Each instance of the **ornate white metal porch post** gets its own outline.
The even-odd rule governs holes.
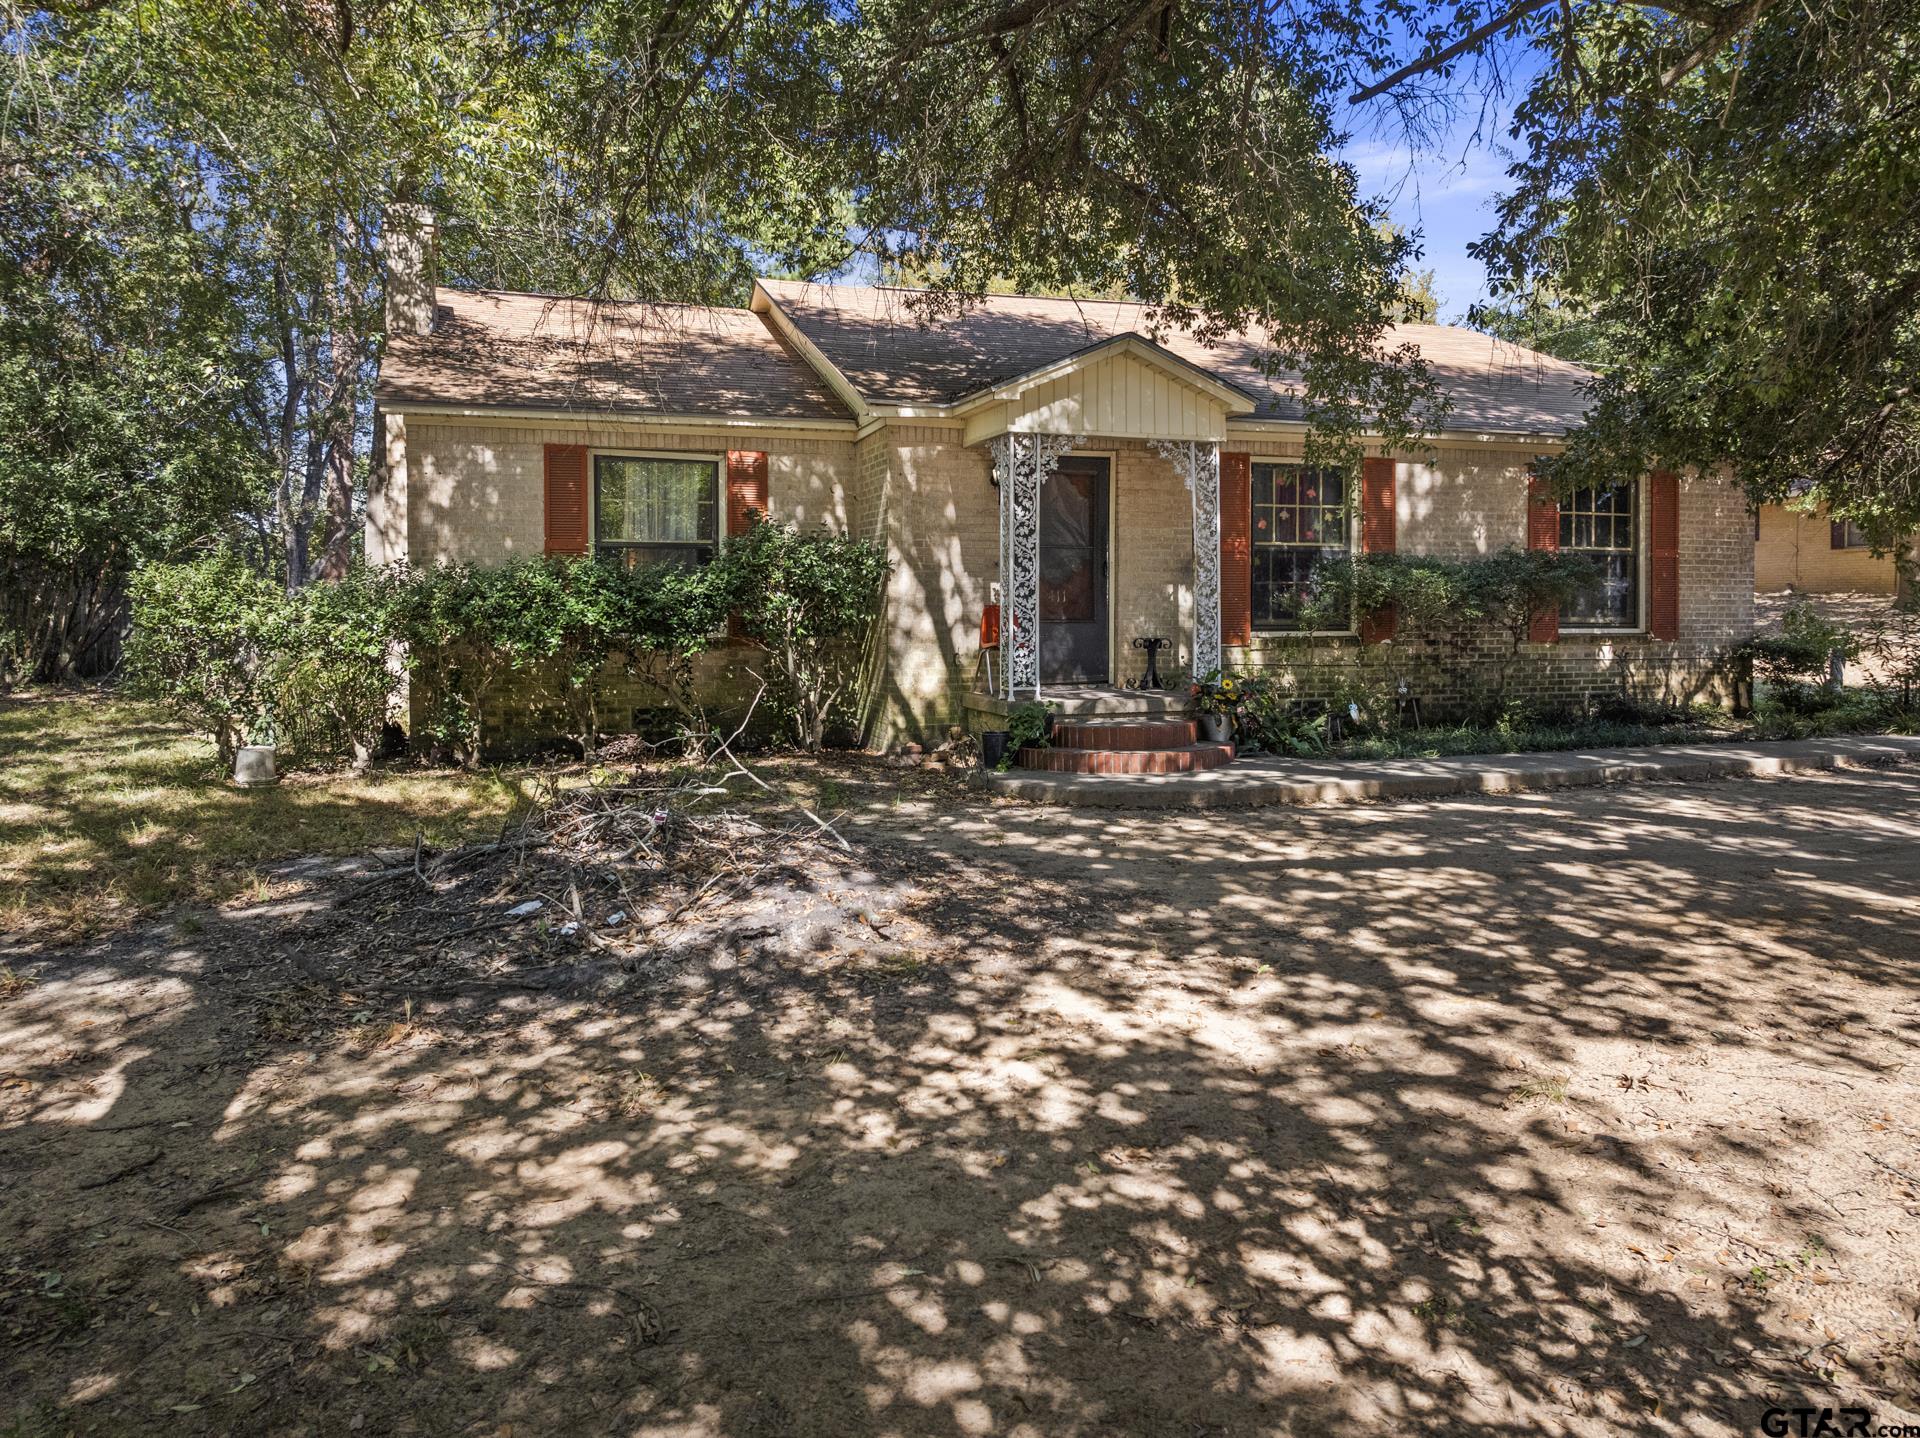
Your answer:
[[[1183,477],[1191,497],[1194,547],[1194,620],[1192,677],[1197,679],[1222,668],[1220,537],[1220,467],[1218,443],[1158,441],[1155,447]]]
[[[1079,436],[1009,434],[991,441],[994,472],[1000,490],[1000,536],[1002,696],[1011,700],[1027,690],[1035,700],[1040,696],[1038,636],[1039,612],[1039,488],[1065,454],[1085,441]]]
[[[1037,611],[1037,575],[1034,566],[1019,563],[1017,553],[1037,551],[1037,501],[1031,498],[1023,504],[1017,491],[1025,489],[1027,465],[1016,436],[1004,435],[990,442],[999,500],[999,569],[1001,596],[1000,643],[1000,698],[1012,699],[1016,686],[1016,664],[1024,674],[1031,666],[1031,638],[1022,644],[1020,635],[1032,636],[1033,624],[1028,611]],[[1029,532],[1017,539],[1016,532],[1023,528]],[[1028,584],[1019,582],[1023,572]]]

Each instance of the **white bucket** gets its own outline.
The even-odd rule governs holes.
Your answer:
[[[234,783],[240,787],[261,787],[277,783],[274,745],[248,745],[240,748],[235,756]]]

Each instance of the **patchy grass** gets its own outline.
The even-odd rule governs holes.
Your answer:
[[[1565,1104],[1568,1100],[1568,1084],[1565,1077],[1549,1075],[1531,1075],[1515,1085],[1509,1093],[1508,1106],[1513,1107],[1533,1103]]]
[[[99,689],[17,693],[0,700],[0,929],[79,938],[178,901],[218,903],[242,896],[259,897],[268,885],[258,866],[300,855],[357,853],[380,846],[412,844],[417,833],[434,846],[493,831],[529,803],[531,771],[393,770],[357,777],[344,773],[293,773],[271,790],[236,790],[217,773],[212,745],[192,735],[158,709]]]

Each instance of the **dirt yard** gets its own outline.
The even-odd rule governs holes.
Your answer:
[[[849,857],[828,846],[637,941],[588,894],[590,941],[544,919],[423,934],[432,884],[311,865],[283,872],[270,902],[193,912],[105,943],[0,952],[0,1434],[895,1435],[1755,1434],[1770,1402],[1862,1405],[1882,1424],[1920,1418],[1920,769],[1187,819],[911,799],[856,810]],[[485,913],[526,897],[495,877]]]

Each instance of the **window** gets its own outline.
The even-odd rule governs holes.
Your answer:
[[[1563,628],[1633,628],[1639,625],[1639,568],[1636,484],[1630,483],[1602,489],[1579,489],[1561,504],[1559,514],[1559,547],[1563,553],[1581,555],[1594,562],[1597,577],[1569,601],[1560,616]]]
[[[711,558],[716,541],[717,462],[710,460],[597,454],[594,463],[595,553],[632,567],[665,561],[697,566]]]
[[[1830,522],[1830,549],[1837,550],[1864,548],[1869,547],[1867,539],[1858,525],[1850,521],[1835,520]]]
[[[1339,470],[1308,468],[1299,465],[1255,463],[1252,467],[1252,623],[1259,630],[1296,630],[1301,627],[1300,612],[1310,590],[1313,571],[1322,560],[1343,557],[1351,547],[1344,475]]]

